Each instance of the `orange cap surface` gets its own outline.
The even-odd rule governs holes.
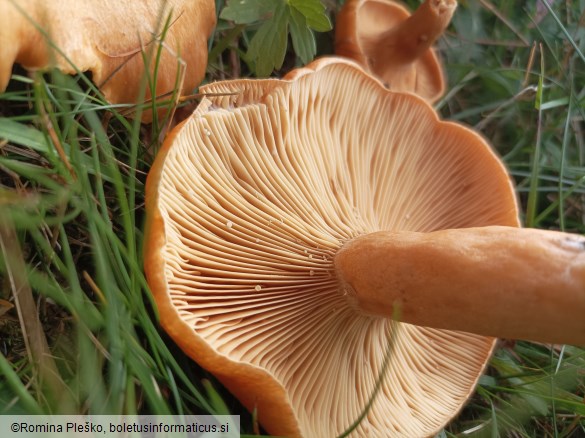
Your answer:
[[[93,79],[110,103],[136,103],[145,69],[142,52],[152,49],[154,59],[166,20],[171,15],[170,24],[164,38],[156,79],[156,97],[173,91],[178,82],[181,93],[188,94],[200,83],[204,76],[207,62],[207,41],[215,25],[215,4],[213,0],[134,0],[130,1],[108,0],[91,0],[87,1],[65,0],[56,1],[34,0],[4,1],[0,1],[0,92],[6,88],[14,62],[32,70],[56,67],[66,73],[90,71]],[[154,60],[148,68],[149,74],[154,75]],[[151,98],[150,89],[145,98]],[[145,121],[151,117],[146,112]]]

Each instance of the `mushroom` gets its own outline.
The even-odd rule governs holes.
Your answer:
[[[413,92],[432,102],[440,98],[444,92],[445,86],[441,64],[432,46],[448,25],[457,6],[457,0],[426,0],[411,16],[406,8],[399,3],[391,0],[347,0],[337,17],[335,40],[335,54],[355,60],[370,72],[379,78],[392,90]]]
[[[213,0],[135,0],[122,2],[117,0],[93,0],[81,2],[74,0],[51,1],[37,0],[1,0],[0,5],[0,91],[5,90],[11,75],[13,64],[18,63],[30,70],[44,69],[56,67],[69,75],[90,70],[94,81],[101,89],[106,99],[112,103],[136,103],[140,93],[141,79],[146,71],[141,50],[155,49],[147,73],[152,76],[156,74],[156,97],[173,92],[178,82],[181,93],[186,94],[192,91],[204,77],[207,60],[207,41],[215,25],[215,4]],[[159,60],[154,56],[161,38],[163,46]],[[169,30],[162,34],[166,19],[170,16]],[[146,99],[151,97],[147,89]]]
[[[550,343],[585,344],[585,237],[561,232],[492,226],[442,230],[426,233],[407,231],[384,231],[358,237],[344,245],[336,255],[335,266],[341,287],[360,310],[372,315],[391,316],[393,312],[399,311],[401,321],[413,324],[508,338],[533,340]]]
[[[257,417],[268,433],[281,436],[331,437],[340,435],[364,412],[380,381],[379,391],[355,432],[356,436],[428,436],[436,433],[457,414],[473,390],[493,350],[497,335],[514,335],[583,343],[585,304],[582,268],[567,264],[564,271],[554,258],[583,260],[583,239],[567,234],[520,229],[513,187],[504,166],[480,135],[459,124],[441,121],[428,103],[411,93],[393,93],[351,61],[324,59],[291,73],[286,80],[234,80],[205,85],[202,92],[208,93],[192,116],[171,132],[148,175],[146,193],[145,271],[165,330],[186,353],[214,375]],[[524,317],[534,328],[523,328]]]

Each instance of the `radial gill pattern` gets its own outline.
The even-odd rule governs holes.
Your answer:
[[[458,411],[475,384],[494,343],[491,338],[405,325],[356,313],[338,290],[333,263],[337,249],[349,238],[377,230],[430,230],[498,224],[516,225],[515,203],[504,170],[484,142],[462,126],[440,122],[431,108],[415,96],[391,93],[350,63],[322,63],[291,81],[235,81],[209,85],[205,92],[237,93],[205,100],[191,118],[176,132],[157,161],[148,182],[149,214],[159,217],[158,243],[148,245],[147,270],[150,279],[162,274],[163,281],[153,288],[166,327],[165,319],[177,318],[190,330],[176,339],[198,362],[220,377],[250,410],[257,406],[261,423],[272,434],[330,437],[339,435],[360,416],[373,392],[388,348],[392,348],[387,374],[372,407],[355,432],[356,436],[427,436],[440,428]],[[271,402],[289,405],[298,429],[280,425],[268,411]],[[284,402],[262,386],[265,380],[288,395]],[[235,371],[240,363],[257,373],[252,386],[246,372]]]

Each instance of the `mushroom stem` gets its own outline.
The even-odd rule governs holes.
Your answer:
[[[335,267],[340,283],[340,291],[364,313],[379,316],[390,317],[397,314],[401,322],[443,329],[456,330],[497,337],[580,345],[585,344],[585,237],[560,232],[495,226],[488,227],[445,230],[427,233],[409,232],[379,232],[361,236],[344,244],[335,257]]]
[[[391,68],[398,68],[408,66],[428,50],[441,35],[448,25],[457,6],[457,0],[426,0],[409,18],[398,25],[378,35],[374,38],[365,39],[363,47],[372,71],[379,76],[383,76],[385,71]]]

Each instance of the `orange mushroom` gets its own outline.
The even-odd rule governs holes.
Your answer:
[[[470,395],[491,354],[497,335],[560,342],[585,343],[585,239],[571,234],[520,229],[514,191],[504,166],[481,136],[459,124],[441,121],[428,103],[413,94],[391,92],[351,61],[322,59],[290,74],[286,80],[233,80],[203,86],[207,94],[194,114],[169,135],[147,178],[145,272],[158,307],[162,326],[184,351],[213,374],[252,411],[269,433],[281,436],[331,437],[341,435],[365,410],[382,372],[386,370],[377,397],[355,432],[356,436],[432,437],[457,414]],[[387,368],[383,367],[389,343],[393,345]]]
[[[145,270],[160,313],[161,325],[185,352],[212,373],[252,411],[269,433],[281,436],[333,437],[342,434],[363,412],[383,371],[388,343],[393,348],[378,395],[355,432],[357,436],[431,437],[456,415],[469,397],[493,350],[496,335],[556,342],[585,343],[585,238],[571,234],[520,228],[514,190],[504,166],[481,136],[459,124],[441,121],[428,103],[415,95],[390,91],[351,61],[322,59],[290,74],[286,80],[233,80],[202,86],[207,96],[190,118],[172,132],[155,161],[147,180]]]
[[[215,4],[213,0],[134,0],[130,1],[102,0],[79,1],[71,0],[52,1],[34,0],[1,0],[0,5],[0,92],[6,88],[14,63],[18,63],[31,70],[44,69],[55,67],[69,74],[86,71],[90,71],[94,80],[110,103],[136,103],[145,67],[141,51],[147,51],[160,41],[165,21],[170,14],[170,25],[165,35],[160,60],[156,61],[153,57],[147,70],[151,76],[156,73],[156,97],[173,91],[178,82],[182,94],[190,93],[200,82],[204,76],[207,62],[207,41],[215,25]],[[146,99],[152,97],[147,89]]]
[[[491,226],[487,227],[442,230],[426,233],[407,231],[386,231],[358,237],[344,245],[336,255],[335,266],[342,289],[357,308],[368,314],[390,317],[393,312],[399,311],[401,321],[412,324],[507,338],[535,340],[540,342],[585,345],[585,237],[576,235],[552,231]]]
[[[394,91],[412,91],[433,103],[444,94],[445,84],[441,64],[432,46],[448,25],[457,6],[457,0],[426,0],[411,16],[406,8],[396,1],[388,0],[347,0],[337,17],[335,40],[335,54],[354,59]]]

